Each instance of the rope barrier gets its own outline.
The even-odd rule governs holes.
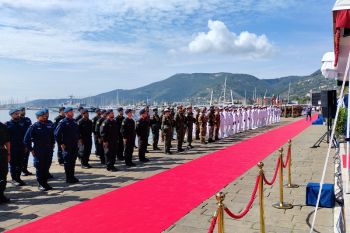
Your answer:
[[[217,212],[216,212],[213,217],[211,223],[210,227],[208,231],[208,233],[213,233],[217,220]]]
[[[243,211],[240,211],[242,212],[238,214],[232,213],[226,206],[224,209],[227,214],[232,218],[235,219],[239,219],[244,217],[249,211],[255,199],[256,194],[259,186],[260,176],[257,176],[255,185],[251,196],[249,201],[247,205]]]
[[[265,174],[263,178],[265,183],[266,184],[270,186],[274,184],[276,180],[280,165],[281,161],[279,157],[276,164],[275,172],[271,181],[268,181],[265,176]]]
[[[287,155],[285,163],[283,163],[283,168],[287,168],[287,166],[289,163],[291,154],[290,147],[288,147]]]

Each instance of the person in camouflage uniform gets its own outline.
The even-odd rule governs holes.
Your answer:
[[[195,124],[195,138],[196,140],[200,140],[200,128],[199,117],[201,113],[201,112],[200,108],[196,108]]]
[[[194,121],[195,123],[195,118],[193,117],[192,106],[188,106],[187,109],[187,113],[185,117],[185,121],[187,130],[187,140],[188,146],[189,148],[193,148],[192,143],[193,127]]]
[[[201,144],[206,144],[206,140],[207,124],[208,120],[206,114],[206,107],[204,107],[199,116],[198,120],[200,128],[200,140]]]
[[[173,129],[173,123],[170,115],[170,111],[169,109],[165,109],[164,111],[164,115],[162,119],[162,122],[161,129],[163,133],[165,142],[164,143],[164,150],[165,154],[171,154],[170,150],[171,146],[172,135]]]
[[[183,152],[182,145],[183,145],[184,137],[186,131],[185,118],[184,111],[182,106],[179,106],[178,111],[175,117],[175,125],[177,136],[177,152]]]
[[[158,114],[158,109],[156,108],[153,109],[153,114],[150,121],[151,123],[151,127],[153,138],[153,150],[160,150],[159,146],[158,148],[159,135],[159,131],[161,127],[161,119]]]
[[[209,134],[208,142],[210,143],[215,141],[213,139],[214,133],[214,128],[216,123],[215,120],[215,111],[214,106],[211,106],[209,110],[208,117]]]
[[[214,133],[214,139],[215,141],[219,140],[219,133],[221,120],[220,119],[220,110],[221,109],[217,108],[215,110],[214,120],[215,118]]]

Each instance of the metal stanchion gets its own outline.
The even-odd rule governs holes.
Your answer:
[[[259,183],[259,198],[260,216],[260,231],[261,233],[265,233],[265,229],[264,212],[264,195],[263,197],[264,189],[263,187],[264,183],[264,173],[263,168],[264,164],[263,162],[259,162],[257,166],[258,166],[259,170],[259,174],[260,178]]]
[[[286,188],[297,188],[300,186],[296,184],[292,184],[291,173],[292,159],[291,148],[292,140],[289,140],[288,143],[288,151],[289,155],[288,172],[288,184],[285,185]]]
[[[220,192],[216,194],[216,199],[218,202],[217,216],[218,220],[218,233],[224,233],[224,206],[223,202],[225,198],[225,194],[221,192]]]
[[[280,168],[279,175],[279,183],[280,193],[279,202],[272,205],[274,207],[278,209],[289,209],[293,208],[293,206],[292,204],[283,202],[283,148],[280,148],[279,150],[280,164],[279,170]]]

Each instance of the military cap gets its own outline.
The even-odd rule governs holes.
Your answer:
[[[170,112],[170,109],[166,108],[165,110],[164,108],[164,112]]]
[[[27,109],[25,107],[21,107],[19,108],[21,111],[25,111]]]
[[[158,108],[153,108],[153,112],[157,112],[158,110]]]
[[[97,108],[95,109],[95,113],[101,112],[101,109]]]
[[[45,113],[45,111],[43,109],[38,111],[34,114],[38,117],[39,116],[43,116]]]
[[[9,115],[11,115],[21,110],[17,108],[13,108],[15,109],[10,109],[9,111]]]
[[[144,108],[140,110],[139,113],[141,115],[145,113],[146,113],[146,108],[145,110]]]
[[[131,110],[133,109],[126,109],[125,112],[125,114],[127,114],[133,111]]]
[[[121,107],[120,107],[116,109],[118,110],[116,111],[121,112],[125,110]]]
[[[73,109],[72,107],[66,107],[64,110],[65,113],[67,113],[74,110]]]
[[[113,112],[113,110],[112,109],[108,109],[106,112],[106,114],[109,114]]]
[[[49,113],[49,110],[46,108],[43,109],[44,113]]]
[[[85,114],[83,113],[88,113],[88,110],[86,109],[82,109],[82,113]]]
[[[104,114],[107,112],[104,108],[102,111],[101,109],[101,113]]]
[[[82,110],[83,109],[85,108],[81,106],[79,108],[78,106],[78,111]]]
[[[190,105],[186,106],[186,109],[192,109],[192,107],[193,106]]]
[[[65,107],[60,107],[59,110],[59,112],[61,112],[65,110]]]

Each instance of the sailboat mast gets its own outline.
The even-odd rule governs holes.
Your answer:
[[[224,96],[224,103],[226,103],[226,87],[227,81],[227,77],[225,77],[224,88],[224,94],[223,92]]]

